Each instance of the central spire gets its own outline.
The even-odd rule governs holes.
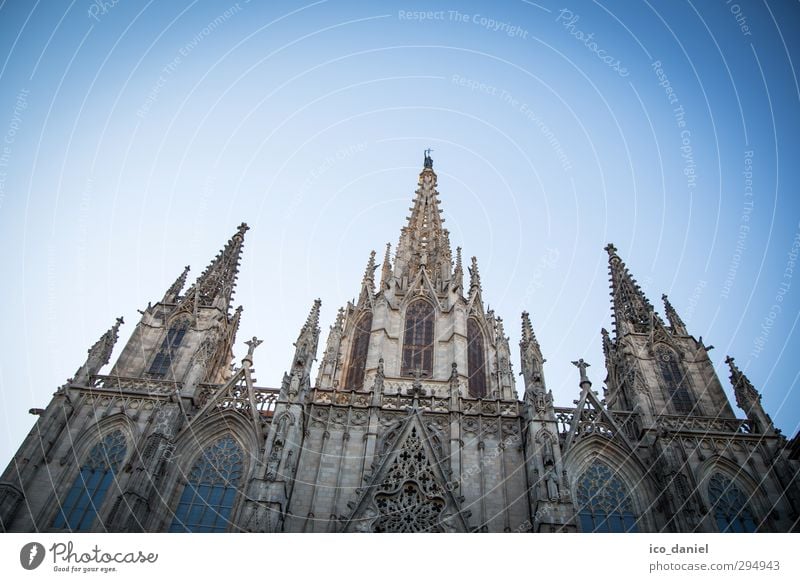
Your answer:
[[[402,229],[397,248],[394,276],[402,281],[405,276],[409,282],[415,278],[421,269],[425,269],[433,283],[447,281],[451,279],[452,255],[449,242],[449,233],[442,225],[444,221],[439,208],[437,185],[437,176],[433,169],[433,160],[430,156],[431,149],[425,149],[424,166],[419,176],[418,185],[407,225]]]
[[[192,287],[185,295],[186,299],[195,301],[195,307],[204,306],[220,308],[227,313],[229,309],[237,278],[245,233],[249,228],[246,223],[242,223],[232,237],[200,276]]]

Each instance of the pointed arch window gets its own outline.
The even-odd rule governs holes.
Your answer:
[[[751,533],[756,532],[757,528],[754,516],[747,503],[746,497],[733,481],[721,473],[714,473],[709,480],[708,488],[709,500],[712,507],[713,514],[720,532],[742,532]]]
[[[467,348],[469,379],[468,383],[470,396],[477,398],[483,398],[487,395],[486,376],[485,356],[483,334],[479,325],[472,317],[467,320],[467,328],[468,344]]]
[[[577,489],[577,496],[581,528],[582,532],[637,532],[636,520],[628,488],[623,482],[605,463],[594,461],[579,479]]]
[[[418,370],[422,375],[432,376],[433,369],[434,307],[425,300],[420,299],[414,302],[407,308],[406,313],[403,349],[402,370],[402,375],[416,375]]]
[[[164,377],[171,371],[174,355],[181,344],[189,325],[188,320],[182,320],[173,323],[169,328],[158,352],[152,362],[148,372],[149,375],[155,377]]]
[[[662,346],[656,349],[656,358],[660,372],[667,389],[669,400],[675,413],[680,414],[688,414],[692,412],[694,408],[694,403],[686,386],[686,379],[680,367],[676,354],[671,350]]]
[[[119,430],[115,430],[104,437],[91,449],[60,508],[53,523],[53,528],[67,528],[73,531],[89,531],[106,496],[126,456],[127,449],[125,435]]]
[[[354,330],[346,384],[346,388],[352,390],[363,388],[364,378],[369,345],[370,335],[373,317],[371,312],[366,312],[358,321]]]
[[[244,453],[236,441],[229,435],[218,440],[204,450],[191,469],[174,515],[169,532],[225,532],[228,527],[236,496],[242,480],[244,469]]]

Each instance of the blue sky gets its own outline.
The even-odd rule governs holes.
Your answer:
[[[529,310],[546,359],[545,375],[559,405],[569,405],[577,394],[578,373],[569,362],[583,356],[597,389],[604,378],[599,330],[610,325],[606,244],[612,241],[655,305],[665,291],[695,336],[702,335],[727,390],[725,355],[731,354],[761,392],[767,412],[790,437],[800,425],[798,374],[800,296],[798,167],[798,3],[716,2],[344,2],[76,2],[2,2],[0,8],[0,315],[4,324],[0,345],[1,462],[9,459],[34,421],[26,410],[46,405],[53,391],[82,364],[87,348],[122,314],[126,320],[117,354],[148,301],[156,301],[187,263],[197,275],[243,220],[250,224],[236,298],[245,307],[236,358],[246,353],[241,342],[255,334],[266,341],[255,354],[259,385],[276,386],[291,359],[291,346],[314,298],[323,300],[323,337],[340,306],[356,294],[369,251],[398,241],[427,146],[433,148],[444,214],[453,244],[479,260],[486,301],[505,319],[518,366],[519,313]]]

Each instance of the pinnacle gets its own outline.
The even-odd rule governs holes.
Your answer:
[[[363,282],[370,282],[374,283],[374,272],[376,268],[375,261],[376,253],[373,249],[370,254],[363,278]]]
[[[190,270],[190,266],[186,265],[182,272],[167,290],[163,299],[164,303],[173,303],[177,301],[181,292],[185,285],[188,274]]]
[[[469,268],[470,276],[470,288],[480,288],[481,284],[479,271],[478,268],[477,259],[474,255],[471,259],[471,267]]]
[[[317,330],[318,328],[320,311],[321,303],[321,299],[318,298],[314,300],[313,304],[306,321],[301,331],[301,335],[306,332],[310,330]]]
[[[389,281],[392,275],[392,269],[390,251],[391,253],[391,243],[387,243],[386,246],[384,257],[382,265],[381,282],[381,287],[382,289],[389,284]]]

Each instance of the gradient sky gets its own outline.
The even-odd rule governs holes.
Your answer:
[[[765,409],[789,437],[797,433],[800,416],[798,373],[800,298],[800,212],[798,154],[800,95],[795,64],[800,61],[799,2],[485,2],[190,2],[74,1],[70,3],[2,2],[0,10],[0,317],[1,465],[10,458],[35,420],[26,410],[47,405],[51,395],[83,363],[88,347],[122,314],[126,320],[115,357],[149,301],[156,302],[187,263],[196,277],[242,221],[250,223],[235,301],[245,305],[236,359],[247,353],[241,342],[256,334],[265,340],[255,358],[259,386],[277,386],[291,359],[293,342],[314,298],[323,299],[323,342],[338,307],[356,295],[369,252],[396,243],[412,198],[425,148],[432,147],[444,214],[453,244],[479,259],[485,299],[505,321],[518,371],[519,312],[529,310],[546,359],[545,375],[558,405],[569,406],[578,393],[578,373],[569,361],[584,357],[597,390],[605,377],[599,331],[611,324],[605,244],[612,241],[659,311],[665,291],[693,334],[716,346],[710,355],[731,398],[725,355],[731,354],[763,395]]]

